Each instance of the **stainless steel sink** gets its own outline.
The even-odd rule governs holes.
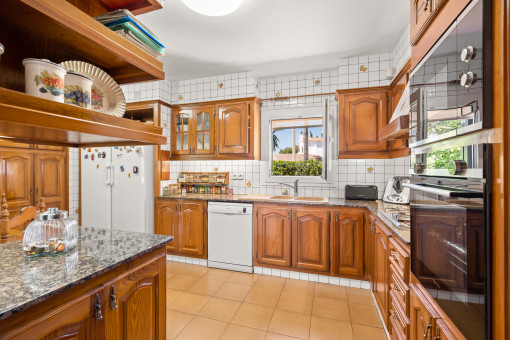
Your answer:
[[[295,200],[300,201],[323,201],[326,200],[322,197],[296,197]]]

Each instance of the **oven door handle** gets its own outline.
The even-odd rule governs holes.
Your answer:
[[[466,198],[483,198],[483,193],[475,191],[467,190],[450,190],[423,185],[418,184],[406,183],[401,184],[407,188],[413,189],[414,190],[426,192],[445,197]]]

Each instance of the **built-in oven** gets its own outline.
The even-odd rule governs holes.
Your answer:
[[[470,2],[471,3],[412,72],[410,80],[410,146],[414,147],[468,133],[473,131],[491,127],[492,123],[490,101],[484,102],[484,91],[490,91],[489,77],[483,77],[490,69],[490,60],[488,44],[485,38],[483,0]]]
[[[489,310],[488,306],[490,287],[490,262],[489,258],[490,222],[490,174],[491,148],[490,144],[471,144],[467,145],[421,153],[418,156],[425,158],[427,176],[414,174],[409,182],[403,186],[410,188],[411,267],[411,272],[429,292],[446,314],[467,339],[489,339]],[[454,174],[456,169],[461,169],[460,173]],[[458,163],[461,158],[465,163]]]

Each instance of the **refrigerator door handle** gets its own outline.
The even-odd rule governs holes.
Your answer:
[[[111,185],[110,180],[110,165],[107,165],[106,168],[106,177],[107,179],[105,184],[108,186]]]
[[[114,165],[110,164],[110,176],[111,174],[110,181],[110,186],[113,187],[114,185]]]

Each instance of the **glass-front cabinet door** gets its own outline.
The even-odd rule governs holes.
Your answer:
[[[194,144],[196,144],[192,146],[192,154],[209,154],[215,152],[214,133],[214,109],[213,105],[208,107],[199,107],[194,110],[194,126],[195,130],[194,137]]]
[[[172,153],[177,154],[191,154],[190,124],[192,120],[192,110],[186,109],[182,110],[178,110],[172,114],[173,116],[172,122],[173,126],[172,143]]]

